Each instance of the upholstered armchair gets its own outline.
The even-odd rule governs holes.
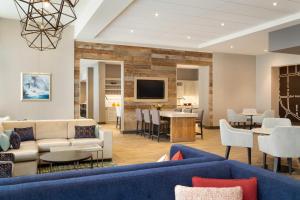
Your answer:
[[[13,164],[15,159],[14,154],[10,153],[0,153],[0,178],[5,178],[12,177],[13,175]]]
[[[262,124],[262,128],[267,128],[271,129],[279,126],[292,126],[291,121],[290,119],[286,118],[264,118]]]
[[[266,118],[274,118],[274,111],[272,110],[266,110],[262,115],[254,116],[253,117],[253,123],[256,124],[262,124],[263,120]]]
[[[225,157],[227,160],[229,157],[231,147],[242,147],[247,148],[248,156],[248,163],[251,164],[251,150],[253,146],[253,134],[251,130],[239,129],[231,127],[231,125],[224,119],[219,120],[220,126],[221,139],[222,145],[226,146],[226,150]]]
[[[247,117],[236,113],[233,109],[227,109],[227,120],[228,120],[230,124],[234,126],[236,123],[239,127],[240,123],[241,123],[245,125],[246,125],[247,121]]]
[[[280,167],[280,158],[287,158],[288,162],[289,169],[289,173],[293,172],[292,171],[292,158],[300,158],[300,127],[286,127],[280,126],[282,127],[276,127],[274,128],[269,136],[258,136],[258,142],[259,150],[263,152],[263,158],[264,168],[266,168],[266,162],[267,154],[273,156],[274,158],[274,172],[278,172],[278,167]]]

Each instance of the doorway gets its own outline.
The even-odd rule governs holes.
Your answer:
[[[80,118],[89,118],[94,119],[97,123],[102,124],[114,124],[123,131],[124,125],[124,66],[123,62],[117,61],[91,60],[92,59],[80,59]]]
[[[209,66],[182,65],[178,65],[176,74],[177,80],[177,108],[181,108],[183,109],[188,108],[192,108],[193,112],[197,112],[203,109],[204,111],[204,115],[203,124],[209,126]]]

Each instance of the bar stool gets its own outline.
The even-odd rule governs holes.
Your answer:
[[[136,110],[136,122],[137,120],[136,129],[136,134],[138,134],[142,135],[144,131],[144,124],[142,110],[138,108]],[[140,126],[140,130],[139,128]]]
[[[150,139],[151,133],[152,125],[151,121],[150,110],[144,109],[146,110],[142,110],[144,122],[144,126],[143,133],[144,136],[148,135]]]
[[[198,135],[201,135],[201,139],[203,139],[203,124],[204,110],[200,110],[202,111],[198,112],[198,116],[195,121],[195,122],[198,126],[200,128],[200,132],[196,132],[198,131],[194,132]]]
[[[160,136],[163,135],[167,135],[169,132],[169,121],[165,120],[161,120],[160,118],[160,114],[159,110],[153,109],[149,112],[151,112],[152,120],[152,132],[151,139],[153,140],[154,137],[156,137],[158,142],[160,141]],[[154,130],[156,127],[156,135]]]

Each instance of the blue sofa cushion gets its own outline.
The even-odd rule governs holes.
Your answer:
[[[236,161],[224,161],[224,163],[229,164],[231,171],[231,176],[234,178],[244,178],[257,177],[258,181],[258,199],[263,200],[274,200],[278,199],[283,200],[300,200],[300,181],[290,178],[286,176],[282,175],[260,168],[252,166]]]
[[[146,169],[155,168],[183,165],[187,164],[208,162],[215,161],[221,161],[225,158],[215,155],[196,149],[188,147],[181,145],[172,145],[171,152],[178,150],[182,151],[182,152],[187,158],[183,160],[177,161],[172,161],[149,163],[133,165],[121,166],[106,168],[92,169],[88,169],[72,171],[60,172],[48,174],[35,175],[31,176],[25,176],[17,177],[6,179],[0,179],[0,185],[10,185],[23,183],[30,182],[34,182],[52,180],[69,178],[73,177],[90,176],[102,174],[114,173],[130,171]]]
[[[0,199],[3,200],[17,199],[28,200],[51,200],[49,199],[62,200],[70,199],[75,200],[92,200],[96,199],[101,200],[158,200],[170,200],[175,199],[174,190],[175,186],[179,184],[187,186],[191,186],[192,182],[192,177],[196,176],[218,178],[230,178],[230,168],[222,162],[214,162],[192,164],[150,169],[117,173],[82,177],[49,181],[36,182],[24,184],[5,186],[0,186]]]
[[[202,157],[204,156],[207,158],[219,160],[225,160],[225,158],[221,156],[198,149],[186,146],[185,145],[175,144],[176,145],[172,145],[170,149],[170,158],[174,156],[174,154],[178,152],[179,150],[183,155],[184,159],[194,158],[198,157]]]

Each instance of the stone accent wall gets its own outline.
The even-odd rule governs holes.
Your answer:
[[[168,102],[163,103],[165,108],[176,108],[176,68],[178,64],[185,65],[191,65],[210,66],[209,80],[210,78],[209,87],[209,124],[212,125],[213,117],[212,92],[213,82],[212,77],[212,54],[208,53],[162,49],[131,46],[116,45],[95,43],[82,42],[76,41],[75,46],[74,89],[74,102],[75,110],[74,117],[79,119],[80,81],[80,59],[110,60],[111,61],[124,61],[124,74],[125,78],[124,93],[124,110],[125,130],[133,130],[135,127],[135,108],[139,107],[142,108],[149,108],[156,103],[148,103],[134,102],[134,77],[159,77],[168,78]]]

